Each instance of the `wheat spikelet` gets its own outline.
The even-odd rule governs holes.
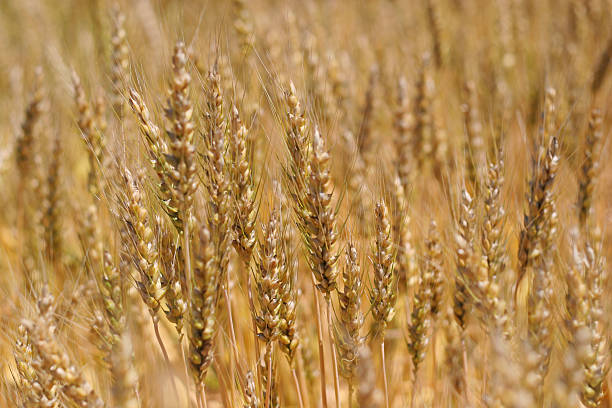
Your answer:
[[[299,344],[299,339],[297,331],[297,298],[298,294],[297,281],[297,263],[290,259],[286,259],[282,261],[281,272],[281,284],[279,296],[281,297],[281,302],[279,332],[278,338],[280,349],[288,358],[290,365],[293,365],[296,354]],[[285,243],[283,241],[278,245],[281,252],[281,259],[286,258],[287,248]]]
[[[306,196],[303,203],[309,218],[303,220],[300,226],[309,255],[309,264],[317,282],[317,288],[326,296],[336,288],[336,281],[337,271],[335,266],[338,256],[335,250],[337,235],[335,223],[335,211],[332,200],[333,188],[329,174],[330,156],[326,149],[324,140],[316,128],[315,128],[312,146],[312,153],[309,165],[309,177]]]
[[[430,329],[432,323],[431,318],[431,301],[432,295],[429,283],[429,272],[422,268],[417,288],[414,297],[412,308],[411,317],[408,329],[409,333],[407,344],[409,353],[410,353],[413,367],[413,384],[416,382],[417,374],[419,368],[425,357],[426,348],[429,343]]]
[[[179,206],[183,224],[189,219],[189,214],[193,201],[193,195],[197,187],[194,136],[194,123],[192,117],[193,109],[189,95],[189,87],[192,79],[186,69],[187,61],[187,55],[184,42],[177,42],[172,59],[173,72],[170,87],[170,92],[165,113],[170,125],[166,130],[169,141],[168,145],[169,149],[166,159],[171,167],[166,176],[172,181],[171,187],[173,198]]]
[[[586,406],[592,408],[599,406],[604,395],[604,382],[609,369],[608,344],[608,337],[603,333],[604,328],[601,318],[603,311],[602,297],[603,289],[607,276],[606,267],[603,260],[599,254],[599,250],[587,243],[585,254],[586,269],[585,276],[587,281],[589,309],[586,318],[586,323],[591,335],[590,348],[583,362],[585,379],[582,392],[582,399]]]
[[[255,243],[255,224],[257,212],[256,203],[256,192],[254,188],[251,171],[250,164],[248,160],[248,131],[241,120],[237,109],[234,105],[232,108],[232,123],[229,142],[230,155],[232,164],[232,169],[231,176],[233,187],[233,197],[235,204],[235,213],[233,225],[233,230],[234,236],[233,243],[234,247],[248,266]]]
[[[505,210],[502,205],[501,192],[504,182],[504,163],[501,151],[497,158],[489,163],[483,188],[484,213],[481,228],[481,244],[483,260],[486,262],[487,272],[490,279],[494,280],[499,279],[505,269],[506,263],[505,256],[506,258],[505,238],[503,234],[503,230],[506,218]]]
[[[244,395],[244,399],[243,408],[258,408],[261,406],[258,398],[255,386],[255,381],[254,376],[252,371],[248,371],[246,374],[246,386],[243,393]]]
[[[393,232],[393,239],[397,246],[397,256],[395,269],[397,277],[398,290],[408,295],[413,292],[417,276],[417,270],[416,251],[412,244],[413,239],[410,229],[410,223],[411,219],[408,210],[408,201],[407,192],[402,185],[400,176],[398,174],[393,180],[390,193],[391,199],[391,208]]]
[[[424,57],[419,69],[418,78],[415,86],[416,90],[412,105],[413,109],[414,125],[412,129],[413,150],[417,163],[417,167],[420,171],[432,152],[433,132],[433,121],[431,109],[433,88],[434,88],[434,83],[430,76],[429,69],[429,62],[427,57]]]
[[[464,145],[464,152],[466,163],[466,172],[474,194],[479,191],[479,184],[481,175],[479,174],[480,168],[483,163],[483,140],[481,135],[482,129],[482,125],[480,121],[476,97],[476,87],[474,81],[466,81],[464,86],[465,92],[465,102],[461,107],[464,118],[464,122],[466,137]]]
[[[126,80],[126,71],[128,68],[128,47],[125,28],[125,16],[116,3],[111,10],[112,16],[111,20],[112,24],[111,45],[111,65],[110,69],[111,91],[111,102],[113,110],[120,120],[123,118],[124,110],[124,98],[123,94]]]
[[[192,374],[196,384],[199,389],[203,388],[206,375],[213,359],[213,344],[217,329],[217,311],[220,293],[219,273],[217,264],[219,260],[215,257],[214,248],[211,242],[211,234],[206,226],[202,226],[198,232],[198,239],[195,246],[194,257],[193,283],[192,287],[191,302],[189,310],[189,324],[188,337],[190,344],[189,360]]]
[[[361,311],[361,293],[363,289],[361,272],[358,257],[357,251],[353,243],[349,242],[346,249],[345,263],[342,275],[343,285],[343,289],[338,291],[338,297],[340,310],[338,323],[335,327],[334,338],[339,357],[339,373],[352,385],[356,384],[357,378],[358,354],[363,342],[360,332],[364,322],[364,317]]]
[[[475,222],[474,201],[466,190],[461,191],[461,198],[459,206],[459,216],[457,222],[457,231],[455,239],[457,244],[456,251],[456,270],[454,284],[454,305],[453,310],[455,319],[461,329],[465,329],[468,310],[470,303],[470,283],[474,280],[475,273],[472,269],[474,266],[474,249],[473,245],[475,237],[475,233],[474,228]]]
[[[359,154],[363,157],[366,163],[370,162],[375,144],[373,138],[371,124],[375,106],[375,91],[378,84],[379,71],[378,67],[375,65],[370,68],[368,87],[366,91],[361,123],[359,129],[356,140]]]
[[[588,219],[592,211],[592,201],[595,182],[598,175],[600,166],[599,159],[603,135],[602,128],[602,119],[600,109],[592,109],[584,148],[584,159],[580,173],[578,198],[579,220],[582,229],[587,227]]]
[[[425,242],[426,249],[424,257],[424,275],[423,280],[429,287],[428,293],[430,297],[429,301],[430,305],[430,309],[434,322],[440,310],[444,288],[444,270],[442,249],[437,225],[435,221],[431,221],[427,238]]]
[[[59,135],[54,140],[51,156],[51,161],[48,168],[46,183],[46,195],[44,200],[42,222],[44,229],[44,234],[45,250],[47,258],[54,264],[61,258],[62,248],[62,227],[61,206],[62,198],[60,188],[60,170],[62,149]]]
[[[397,133],[395,140],[395,146],[397,157],[397,171],[403,190],[407,191],[411,182],[414,157],[413,147],[411,143],[410,131],[413,125],[414,119],[409,109],[408,86],[406,79],[402,76],[398,81],[397,107],[394,113],[395,120],[393,124]]]
[[[232,224],[231,215],[231,188],[227,161],[225,156],[227,148],[225,109],[219,74],[214,66],[209,72],[207,77],[206,98],[206,109],[205,118],[207,127],[204,136],[204,173],[206,181],[205,185],[208,192],[208,213],[210,218],[209,223],[211,230],[211,236],[215,242],[215,246],[218,253],[220,271],[226,273],[231,245],[231,235],[229,230]]]
[[[36,135],[37,125],[40,121],[41,116],[44,108],[44,94],[42,86],[43,77],[42,68],[38,66],[35,71],[34,89],[30,100],[26,108],[25,117],[21,126],[21,132],[16,141],[15,153],[18,170],[22,179],[29,183],[30,172],[34,163],[33,151]]]
[[[261,362],[262,385],[266,407],[278,407],[278,396],[276,386],[276,372],[273,354],[273,344],[278,338],[282,319],[280,314],[283,306],[281,295],[282,287],[282,272],[283,264],[282,243],[280,239],[280,215],[277,209],[274,209],[263,232],[264,238],[259,247],[255,277],[255,284],[258,303],[258,309],[253,311],[258,331],[258,336],[266,345],[265,353]]]
[[[35,353],[27,332],[24,326],[20,325],[18,328],[18,337],[15,344],[14,356],[19,377],[19,382],[18,386],[22,395],[22,401],[25,406],[43,407],[52,408],[60,407],[60,387],[51,375],[44,368],[41,358]]]
[[[72,77],[75,104],[77,109],[77,124],[87,148],[89,162],[88,185],[90,193],[94,196],[99,194],[101,188],[99,174],[99,168],[103,160],[103,154],[105,146],[101,131],[99,131],[95,122],[95,116],[87,99],[79,77],[74,71]],[[99,115],[99,107],[98,109],[98,117]]]
[[[533,172],[528,201],[528,210],[526,214],[523,228],[520,236],[518,260],[519,258],[519,268],[518,281],[520,282],[528,267],[536,263],[536,259],[540,257],[541,252],[534,249],[545,240],[541,235],[541,231],[545,231],[544,226],[547,216],[554,212],[551,207],[551,197],[552,193],[551,189],[558,169],[558,140],[554,135],[541,141],[543,143],[538,149],[537,156],[534,160],[533,165]]]
[[[372,261],[374,274],[372,287],[370,291],[370,300],[373,323],[370,333],[373,338],[382,338],[384,342],[384,333],[388,324],[391,322],[395,314],[394,308],[397,295],[397,285],[394,273],[395,251],[391,233],[391,226],[387,207],[383,200],[376,204],[375,210],[376,232],[375,250],[372,256]]]
[[[143,204],[143,199],[141,190],[129,171],[125,168],[124,173],[128,199],[127,206],[128,217],[125,221],[132,238],[133,249],[132,256],[133,263],[138,271],[140,279],[136,281],[136,286],[143,301],[147,306],[151,315],[154,319],[159,319],[158,314],[162,300],[167,289],[162,285],[162,277],[156,249],[156,242],[153,231],[149,225],[150,221],[148,212]]]
[[[101,408],[106,405],[99,397],[85,378],[79,368],[72,363],[67,353],[61,349],[56,336],[56,327],[49,314],[44,314],[36,317],[35,320],[24,320],[22,324],[30,337],[37,354],[41,360],[41,369],[49,373],[58,384],[63,394],[75,404],[85,407]],[[44,298],[51,295],[43,295],[42,301],[49,302],[49,300]]]

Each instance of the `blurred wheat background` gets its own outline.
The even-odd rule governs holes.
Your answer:
[[[0,407],[303,407],[510,407],[610,407],[611,308],[607,258],[612,256],[610,134],[612,119],[612,2],[608,0],[288,0],[217,1],[175,0],[1,0],[0,5],[0,306]]]

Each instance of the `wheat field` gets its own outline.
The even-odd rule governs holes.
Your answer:
[[[612,109],[612,0],[207,0],[1,0],[0,9],[0,279],[0,407],[370,408],[427,407],[589,408],[611,407],[612,307],[608,260],[612,255],[612,168],[609,162]]]

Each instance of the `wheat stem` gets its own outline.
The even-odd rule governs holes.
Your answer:
[[[385,402],[385,408],[389,408],[389,403],[388,384],[386,368],[385,355],[385,343],[384,336],[381,340],[380,349],[381,347],[381,358],[383,377],[384,388]]]
[[[239,362],[236,336],[234,326],[232,310],[231,299],[229,292],[228,284],[226,281],[226,285],[224,285],[223,291],[228,311],[228,318],[230,329],[231,340],[232,344],[231,343],[232,352],[230,356],[230,364],[231,388],[230,394],[232,403],[235,401],[234,392],[234,388],[233,384],[236,377],[236,365],[238,360]],[[240,383],[242,387],[244,386],[243,381],[241,376],[238,376]],[[227,279],[229,282],[229,272],[227,275]]]
[[[296,363],[296,371],[299,381],[301,390],[302,390],[301,394],[303,399],[304,407],[311,407],[310,396],[309,390],[306,384],[306,380],[305,378],[302,364],[303,364],[301,356],[298,356]]]
[[[333,369],[334,379],[334,387],[336,403],[336,408],[340,408],[340,401],[339,378],[338,373],[337,354],[336,349],[330,340],[330,345],[332,356]],[[331,298],[328,294],[326,297],[326,308],[328,324],[328,332],[329,338],[331,341],[332,337],[331,331],[332,325],[332,309]]]
[[[328,408],[326,390],[326,378],[325,369],[324,350],[323,343],[321,322],[320,311],[320,304],[318,292],[314,278],[314,277],[311,273],[312,283],[313,297],[315,304],[315,308],[317,328],[318,343],[319,359],[321,375],[320,382],[321,386],[321,390],[322,408]]]
[[[175,395],[176,400],[178,401],[179,395],[176,385],[174,376],[169,357],[159,331],[159,321],[157,317],[152,316],[153,325],[156,338],[162,352],[167,369],[170,375],[172,388]]]
[[[304,404],[302,394],[300,383],[298,378],[297,371],[294,367],[291,371],[295,386],[298,399],[299,406],[300,408],[304,408]]]
[[[268,362],[267,385],[265,403],[265,408],[270,408],[270,404],[272,385],[272,370],[273,346],[274,342],[268,342],[266,348],[266,354],[265,358],[266,358]]]
[[[255,365],[255,379],[256,377],[259,384],[260,384],[259,370],[259,366],[260,354],[259,343],[257,333],[257,326],[254,314],[251,314],[251,319],[253,327],[254,346],[256,359],[254,360],[257,362]],[[248,264],[246,265],[247,273],[247,283],[246,281],[249,306],[250,310],[255,310],[255,308],[252,290],[252,275],[250,271],[248,271]]]

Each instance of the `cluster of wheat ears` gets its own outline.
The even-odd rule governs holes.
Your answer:
[[[612,192],[607,136],[612,120],[612,0],[295,0],[172,1],[150,0],[2,0],[0,4],[0,208],[0,407],[239,407],[360,408],[425,407],[612,407],[611,287],[606,259],[612,255],[609,202]]]

